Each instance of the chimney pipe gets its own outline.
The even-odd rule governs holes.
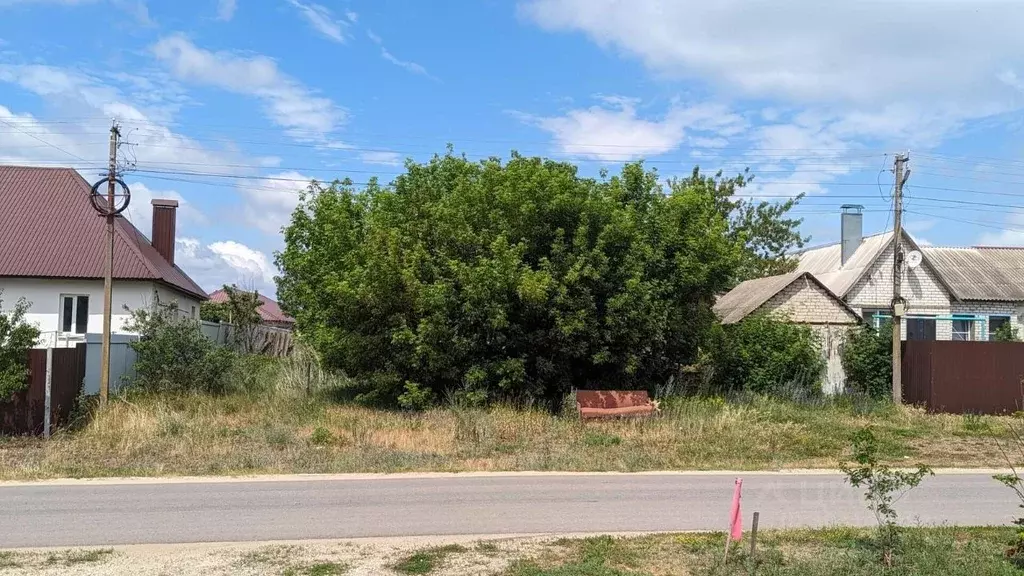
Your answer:
[[[860,205],[847,204],[842,206],[841,223],[841,265],[844,266],[854,254],[862,242],[863,230],[863,216],[862,212],[864,207]]]
[[[177,200],[165,199],[152,199],[153,210],[152,219],[152,244],[159,254],[171,264],[174,265],[175,239]]]

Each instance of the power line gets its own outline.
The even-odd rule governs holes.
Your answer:
[[[49,147],[53,148],[61,152],[81,161],[85,161],[84,159],[72,153],[33,134],[22,130],[13,124],[4,119],[0,119],[1,122],[13,128],[17,131],[30,137]]]

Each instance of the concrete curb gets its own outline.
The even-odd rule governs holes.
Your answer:
[[[262,483],[267,482],[334,482],[375,480],[382,481],[395,480],[542,477],[589,477],[670,476],[729,476],[748,477],[771,476],[824,475],[843,476],[842,471],[831,469],[786,469],[770,471],[744,471],[736,470],[690,471],[604,472],[565,472],[529,471],[507,472],[441,472],[407,473],[297,474],[279,475],[147,477],[60,478],[26,481],[0,481],[0,489],[11,487],[54,486],[146,485],[172,484]],[[935,475],[989,475],[1010,473],[1010,469],[984,468],[934,468]]]

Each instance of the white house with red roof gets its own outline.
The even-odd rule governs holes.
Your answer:
[[[102,332],[106,234],[105,220],[90,203],[91,186],[74,169],[9,166],[0,166],[0,296],[6,310],[22,297],[30,303],[28,319],[59,347],[85,341],[85,334]],[[123,217],[116,217],[112,301],[112,331],[126,335],[125,325],[132,310],[160,305],[176,307],[180,314],[198,319],[200,302],[209,299],[205,291],[174,263],[177,201],[153,199],[153,228],[149,238]]]

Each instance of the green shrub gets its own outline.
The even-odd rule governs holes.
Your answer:
[[[736,324],[719,326],[711,332],[708,350],[708,359],[712,365],[711,384],[717,393],[740,391],[762,394],[815,396],[821,393],[821,383],[826,365],[818,337],[809,326],[790,323],[783,318],[768,314],[755,314]]]
[[[404,387],[404,391],[398,398],[398,402],[401,407],[410,410],[422,410],[427,408],[434,403],[434,394],[432,390],[413,382],[407,381]]]
[[[131,382],[134,387],[149,392],[184,392],[225,393],[231,389],[231,375],[237,359],[235,354],[228,349],[216,345],[202,334],[198,322],[185,318],[178,318],[173,310],[149,310],[142,309],[133,311],[127,329],[140,335],[140,340],[130,343],[137,356],[134,367],[136,373]]]
[[[997,328],[992,337],[992,341],[1001,342],[1019,342],[1021,341],[1018,330],[1012,326],[1010,322],[1006,322]]]
[[[13,395],[28,386],[28,352],[35,344],[40,334],[39,329],[25,321],[25,316],[30,304],[22,297],[10,312],[4,312],[2,308],[2,299],[0,299],[0,404],[6,401]]]
[[[892,334],[890,326],[884,324],[880,329],[864,326],[851,331],[844,346],[842,357],[842,363],[847,381],[847,387],[857,392],[864,393],[879,399],[891,397],[892,391]]]
[[[313,431],[310,437],[310,443],[315,445],[322,446],[333,443],[335,439],[333,433],[328,429],[318,425]]]
[[[285,249],[277,255],[280,301],[330,369],[342,371],[361,382],[361,401],[389,405],[423,405],[419,389],[430,390],[432,403],[448,398],[451,391],[470,393],[489,402],[543,403],[551,407],[573,388],[655,389],[696,359],[699,345],[714,322],[713,297],[749,275],[778,272],[793,264],[781,255],[799,242],[798,221],[784,218],[792,203],[768,204],[736,199],[748,178],[694,175],[667,182],[639,163],[627,164],[617,176],[584,179],[574,165],[515,154],[505,163],[495,157],[476,163],[450,152],[420,165],[409,161],[404,172],[385,188],[374,179],[361,191],[345,180],[325,187],[313,182],[285,228]],[[417,392],[409,391],[405,382],[416,382]]]
[[[877,534],[876,541],[883,565],[887,568],[891,568],[901,550],[902,540],[902,529],[898,523],[898,515],[893,506],[912,489],[918,486],[925,476],[934,475],[930,468],[920,463],[914,470],[893,469],[879,462],[879,452],[878,441],[870,428],[864,428],[855,433],[852,440],[852,462],[840,462],[840,469],[846,476],[846,480],[851,486],[865,489],[864,497],[868,508],[875,516],[877,523]]]
[[[282,365],[282,359],[255,354],[237,354],[229,372],[226,391],[238,392],[253,395],[272,395],[279,391],[279,382]]]

